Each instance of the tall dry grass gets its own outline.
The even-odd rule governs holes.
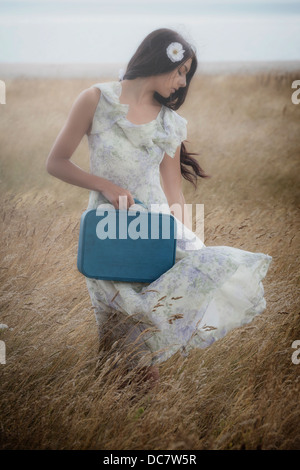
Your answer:
[[[299,212],[299,156],[300,144],[299,121],[300,106],[291,103],[291,82],[300,78],[300,70],[298,75],[269,73],[250,76],[199,76],[193,83],[189,97],[181,112],[188,119],[190,150],[200,151],[199,162],[213,178],[200,181],[196,190],[185,181],[184,190],[187,203],[205,203],[205,244],[233,246],[250,251],[269,253],[274,260],[264,281],[267,309],[249,325],[236,329],[205,350],[193,350],[186,359],[177,354],[160,366],[161,382],[151,389],[131,371],[126,372],[123,353],[117,344],[111,349],[99,355],[96,325],[84,278],[76,269],[76,259],[80,214],[87,207],[88,191],[56,180],[45,172],[45,159],[78,93],[98,80],[34,80],[16,79],[7,81],[7,104],[1,107],[1,322],[9,326],[0,336],[6,344],[7,364],[0,365],[1,387],[0,414],[1,449],[8,449],[290,449],[299,448],[299,366],[292,362],[292,342],[300,338],[299,315]],[[87,143],[84,138],[72,159],[84,169],[89,169]]]

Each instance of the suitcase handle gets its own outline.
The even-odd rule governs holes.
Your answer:
[[[146,205],[142,202],[135,198],[134,199],[135,203],[141,205],[146,209],[147,209]]]
[[[133,198],[135,203],[139,205],[141,205],[147,210],[148,210],[147,206],[142,202],[139,200],[135,198]],[[112,204],[110,203],[107,205],[112,206]],[[99,207],[103,205],[101,204],[100,204]]]

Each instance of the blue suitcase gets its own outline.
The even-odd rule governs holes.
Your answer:
[[[81,215],[78,247],[77,268],[84,276],[95,279],[151,283],[172,267],[175,263],[176,251],[176,236],[177,232],[176,221],[172,214],[168,214],[156,212],[133,211],[109,209],[101,210],[97,209],[87,210]],[[136,204],[142,204],[141,202],[135,199]]]

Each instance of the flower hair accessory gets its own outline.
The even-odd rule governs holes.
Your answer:
[[[119,81],[123,81],[125,73],[124,69],[122,68],[119,70],[118,79],[119,77]]]
[[[177,62],[183,59],[185,50],[183,48],[182,44],[177,42],[173,42],[167,47],[166,51],[169,58],[172,62]]]

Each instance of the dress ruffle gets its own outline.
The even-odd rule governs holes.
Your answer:
[[[134,147],[143,147],[150,149],[156,146],[173,158],[178,147],[187,137],[187,120],[182,117],[172,110],[163,105],[156,119],[144,124],[138,125],[132,123],[126,118],[129,110],[129,105],[120,103],[119,98],[121,96],[122,88],[121,82],[109,82],[92,85],[100,89],[101,94],[97,108],[94,116],[91,134],[103,133],[110,130],[115,124],[121,128],[128,139]]]

